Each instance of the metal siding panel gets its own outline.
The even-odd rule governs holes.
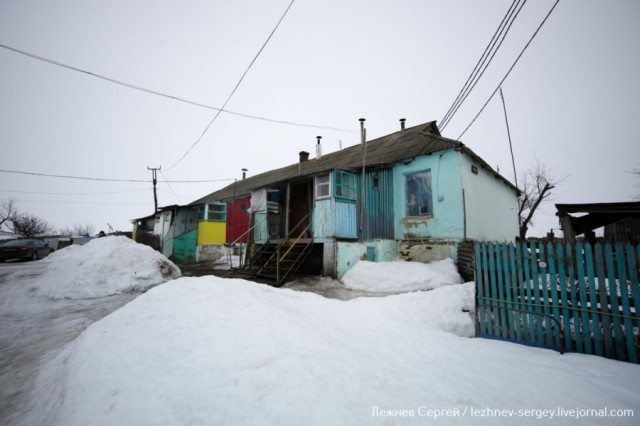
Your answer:
[[[383,169],[385,170],[368,171],[365,176],[366,194],[364,220],[364,239],[390,238],[394,238],[393,227],[393,174],[392,169]],[[374,177],[376,174],[378,178],[378,187],[374,188]]]
[[[342,202],[336,199],[335,206],[335,231],[336,237],[343,238],[357,238],[358,234],[357,223],[357,216],[356,203],[350,202]]]
[[[315,201],[315,206],[313,211],[312,220],[313,232],[314,238],[332,238],[335,236],[334,227],[334,217],[332,214],[332,206],[333,202],[331,198],[324,200],[319,200]]]
[[[268,239],[267,213],[254,213],[254,219],[255,227],[253,231],[253,238],[254,242],[259,243],[265,243]]]
[[[227,210],[226,241],[228,243],[232,243],[246,232],[249,227],[249,214],[247,209],[250,205],[250,197],[247,197],[227,203]],[[247,242],[247,236],[246,233],[240,242]],[[240,209],[243,203],[245,206],[245,210]]]
[[[211,244],[222,244],[225,242],[226,234],[226,226],[225,222],[209,222],[201,221],[198,226],[198,236],[197,243],[198,245]]]

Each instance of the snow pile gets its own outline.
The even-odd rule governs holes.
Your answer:
[[[36,278],[35,284],[41,294],[59,299],[64,298],[76,299],[102,297],[114,294],[142,290],[179,277],[181,273],[178,267],[161,254],[148,246],[139,244],[124,236],[110,236],[112,237],[97,238],[84,245],[74,245],[52,253],[43,262],[47,264],[44,273]]]
[[[360,261],[342,277],[342,281],[347,288],[375,292],[404,292],[424,290],[431,290],[445,285],[462,283],[462,280],[452,259],[446,259],[427,264],[400,260],[389,262],[378,262]]]
[[[445,424],[541,424],[538,418],[476,418],[462,411],[491,408],[497,410],[604,408],[640,410],[640,397],[636,391],[640,375],[638,366],[580,354],[561,355],[557,352],[490,340],[467,338],[473,331],[472,316],[464,311],[473,304],[473,284],[451,285],[431,291],[345,301],[327,299],[317,295],[209,276],[198,278],[184,278],[158,286],[88,328],[78,339],[43,365],[32,394],[34,405],[23,422],[30,425],[178,425],[197,424],[260,425],[303,424],[307,425],[428,424],[427,410],[458,410],[458,418],[440,419]],[[408,410],[403,418],[380,416],[381,410]],[[601,424],[602,418],[580,418],[583,424]],[[573,424],[575,418],[554,418],[554,424]],[[616,418],[616,424],[633,424],[633,418]]]

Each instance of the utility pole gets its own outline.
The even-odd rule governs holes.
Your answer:
[[[510,133],[509,122],[508,122],[506,106],[502,89],[501,85],[499,89],[500,90],[500,94],[502,101],[505,119],[507,132],[509,143],[512,162],[513,167],[514,177],[515,186],[518,186],[516,169],[511,137]]]
[[[161,166],[157,168],[151,168],[147,165],[147,169],[152,171],[153,192],[154,194],[154,208],[155,206],[154,214],[157,213],[158,209],[158,205],[156,188],[157,184],[157,170],[161,170]]]

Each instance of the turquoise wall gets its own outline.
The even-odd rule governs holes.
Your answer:
[[[357,222],[358,218],[356,206],[356,202],[336,200],[333,197],[329,199],[316,200],[314,209],[312,215],[312,223],[314,238],[318,239],[325,238],[357,238],[358,234]]]
[[[379,239],[363,242],[336,242],[336,275],[337,279],[341,279],[345,273],[355,265],[359,260],[366,260],[378,262],[388,262],[396,259],[398,255],[397,248],[397,244],[395,240]],[[369,253],[374,254],[374,260],[368,257]]]
[[[256,243],[262,244],[267,242],[268,238],[268,232],[267,213],[254,213],[254,222],[256,225],[253,231],[254,233],[253,238]]]
[[[335,235],[335,228],[333,210],[334,201],[332,197],[331,199],[316,200],[314,203],[314,208],[312,214],[312,230],[315,239],[322,238],[333,238]]]
[[[396,240],[423,238],[460,239],[464,238],[464,208],[461,188],[460,161],[460,154],[454,150],[446,150],[427,156],[418,157],[408,164],[397,164],[394,168],[394,232]],[[431,178],[433,209],[433,216],[411,217],[406,216],[406,200],[405,175],[426,170],[431,170]]]
[[[335,236],[338,238],[358,238],[358,215],[355,202],[347,201],[342,201],[337,199],[335,202],[334,216],[335,226]]]

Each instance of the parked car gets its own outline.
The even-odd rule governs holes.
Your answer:
[[[0,262],[13,259],[34,260],[48,256],[54,249],[50,247],[42,241],[31,239],[20,239],[18,240],[13,240],[0,244]]]

